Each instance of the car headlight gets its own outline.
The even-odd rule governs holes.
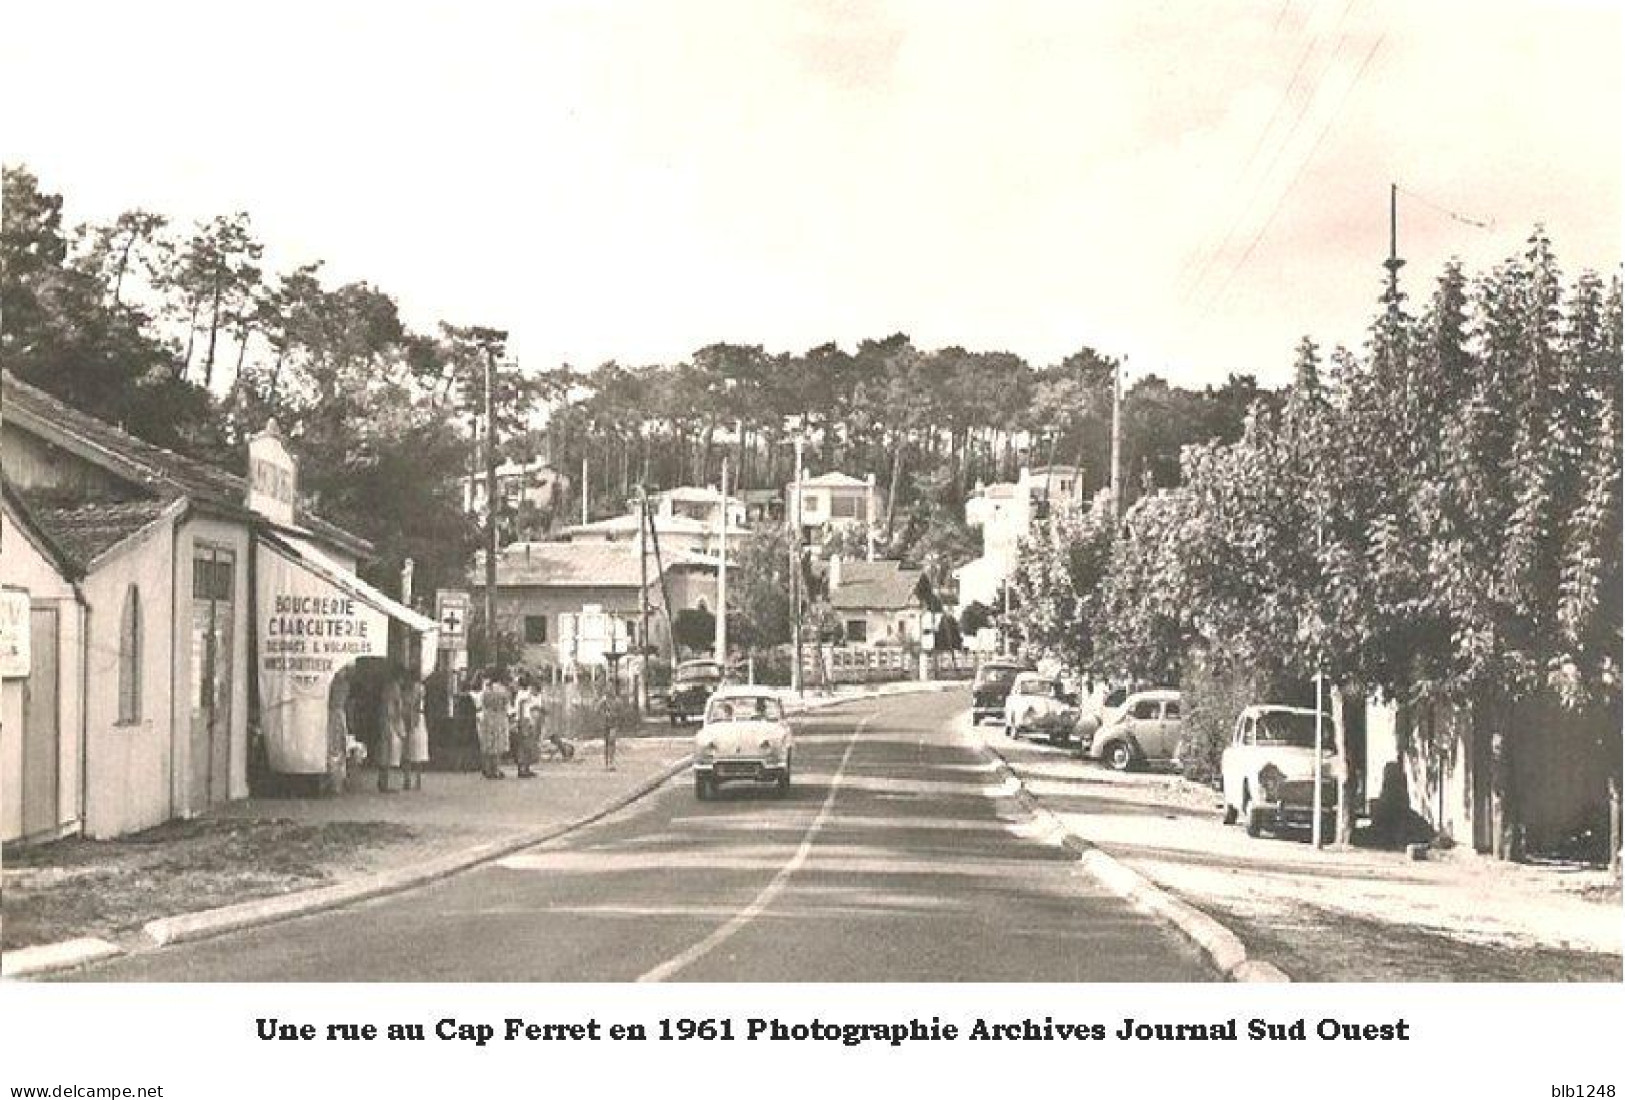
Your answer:
[[[1266,800],[1273,802],[1278,801],[1280,785],[1284,777],[1282,772],[1271,762],[1265,765],[1260,771],[1258,777],[1260,788]]]
[[[779,752],[779,746],[777,742],[769,738],[765,738],[760,741],[759,747],[763,752],[765,757],[770,761],[776,760]]]
[[[715,758],[717,747],[715,741],[708,741],[700,744],[698,748],[697,755],[698,759],[703,762],[709,762]]]

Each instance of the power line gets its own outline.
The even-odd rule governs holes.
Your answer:
[[[1267,185],[1320,94],[1324,82],[1336,65],[1337,56],[1351,36],[1346,32],[1341,33],[1314,81],[1314,88],[1301,101],[1283,137],[1276,143],[1265,168],[1248,187],[1246,183],[1252,176],[1252,169],[1275,127],[1290,103],[1302,75],[1321,42],[1340,32],[1357,0],[1347,0],[1336,22],[1326,34],[1314,34],[1307,43],[1285,91],[1277,102],[1276,109],[1252,150],[1238,179],[1245,192],[1245,196],[1220,243],[1206,254],[1196,278],[1185,287],[1180,299],[1181,306],[1190,302],[1202,288],[1214,267],[1238,237],[1258,201],[1267,191]]]
[[[1386,34],[1378,38],[1366,55],[1332,113],[1328,116],[1308,154],[1300,164],[1291,181],[1276,202],[1268,217],[1231,270],[1219,292],[1198,320],[1198,328],[1226,300],[1235,284],[1235,277],[1246,264],[1272,225],[1305,171],[1313,161],[1322,143],[1384,43]]]
[[[1492,231],[1497,227],[1493,218],[1478,219],[1458,212],[1441,205],[1418,193],[1402,185],[1395,184],[1396,189],[1409,198],[1458,223],[1485,230]]]

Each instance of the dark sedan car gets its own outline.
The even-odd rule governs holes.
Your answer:
[[[674,726],[704,715],[708,700],[725,678],[724,667],[714,660],[694,660],[681,663],[674,670],[667,700],[667,708],[670,721]]]
[[[985,663],[978,669],[972,686],[973,700],[973,721],[978,723],[989,717],[1003,718],[1006,702],[1017,675],[1032,669],[1031,665],[1023,661],[1011,659],[995,659]]]

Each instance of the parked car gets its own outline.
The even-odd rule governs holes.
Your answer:
[[[668,716],[673,726],[704,715],[709,699],[726,678],[724,667],[715,660],[701,659],[682,662],[674,670],[666,701]]]
[[[793,763],[793,733],[785,718],[781,700],[763,687],[743,685],[718,688],[706,706],[704,723],[696,735],[693,771],[697,799],[708,800],[724,782],[748,782],[774,785],[781,796],[789,792]]]
[[[1003,718],[1007,699],[1017,675],[1031,670],[1032,666],[1026,662],[1014,659],[995,659],[987,662],[979,667],[972,685],[973,701],[973,721],[978,723],[989,717]]]
[[[1148,764],[1165,764],[1175,759],[1183,740],[1180,691],[1173,689],[1152,689],[1129,694],[1120,706],[1104,708],[1094,722],[1082,721],[1077,728],[1079,754],[1086,758],[1102,761],[1115,770],[1124,771]]]
[[[1065,744],[1070,738],[1078,718],[1077,697],[1066,692],[1061,680],[1035,672],[1024,672],[1016,675],[1006,700],[1004,718],[1006,733],[1015,737],[1043,735],[1053,744]]]
[[[1329,715],[1323,718],[1323,750],[1316,765],[1316,710],[1276,705],[1251,705],[1238,716],[1231,742],[1222,753],[1221,764],[1225,824],[1243,821],[1250,836],[1292,828],[1311,828],[1314,816],[1313,804],[1317,774],[1322,787],[1322,827],[1326,832],[1335,827],[1338,791]]]

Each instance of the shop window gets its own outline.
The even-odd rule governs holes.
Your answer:
[[[524,619],[524,640],[526,645],[542,645],[548,642],[548,623],[546,615],[526,615]]]
[[[141,672],[142,614],[138,587],[132,584],[128,587],[122,611],[118,657],[118,723],[133,724],[141,720]]]

